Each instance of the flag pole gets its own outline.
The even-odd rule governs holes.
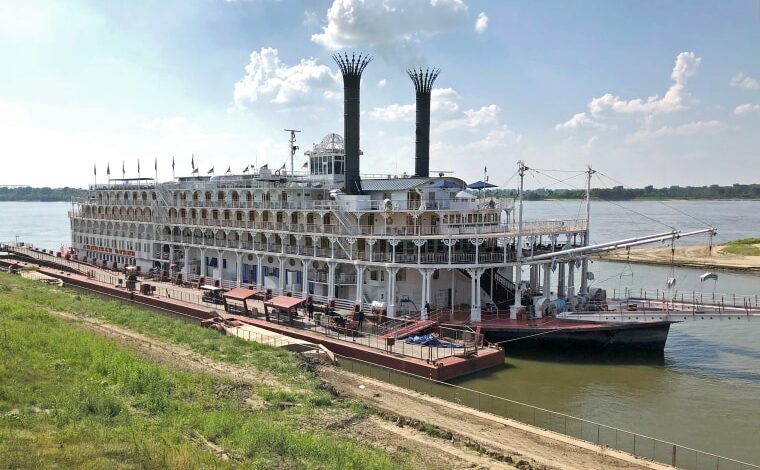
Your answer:
[[[95,163],[94,166],[94,185],[97,186],[97,168]]]

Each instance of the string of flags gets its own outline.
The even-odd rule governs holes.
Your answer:
[[[194,154],[191,154],[191,175],[199,175],[200,169],[196,166]],[[248,164],[242,170],[242,174],[249,174],[251,170],[256,168],[256,165]],[[176,163],[176,158],[172,154],[171,165],[173,179],[175,177]],[[156,174],[156,181],[158,178],[158,157],[154,157],[154,170]],[[126,162],[122,159],[122,178],[126,180]],[[107,162],[106,174],[110,183],[111,172],[110,162]],[[137,173],[139,178],[141,175],[141,164],[140,159],[137,159]],[[269,171],[269,164],[267,163],[259,167],[259,171]],[[215,175],[215,167],[213,166],[205,173],[208,175]],[[232,175],[232,168],[230,164],[223,175]],[[93,165],[93,173],[97,183],[97,164]],[[286,162],[277,170],[278,174],[286,169]],[[301,167],[301,169],[307,169],[310,161],[306,160]]]

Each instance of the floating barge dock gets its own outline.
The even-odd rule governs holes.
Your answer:
[[[333,353],[439,381],[447,381],[495,367],[503,366],[505,357],[503,348],[479,346],[465,354],[463,349],[405,343],[402,338],[411,331],[415,333],[421,332],[407,327],[400,333],[391,330],[381,334],[343,334],[320,325],[301,316],[291,325],[260,317],[265,309],[262,300],[248,300],[251,310],[260,313],[254,316],[239,315],[226,312],[218,305],[190,301],[201,297],[197,289],[178,287],[165,282],[150,282],[156,289],[149,294],[128,290],[118,282],[125,276],[89,265],[25,249],[13,252],[13,257],[20,262],[39,265],[38,271],[48,277],[59,279],[66,285],[173,313],[198,322],[219,318],[262,329],[300,341],[322,346]]]

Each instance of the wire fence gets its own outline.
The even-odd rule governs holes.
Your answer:
[[[622,451],[636,456],[679,468],[690,470],[760,470],[760,466],[706,452],[648,436],[564,414],[444,382],[436,381],[356,359],[336,355],[338,365],[348,371],[422,393],[485,412],[593,443],[597,445]]]

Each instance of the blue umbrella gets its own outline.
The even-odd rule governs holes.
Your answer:
[[[494,188],[498,186],[482,181],[478,181],[468,185],[467,188],[471,189],[480,190],[490,188]]]
[[[460,188],[460,185],[451,181],[447,180],[438,180],[428,185],[428,188],[449,189],[458,188]]]

